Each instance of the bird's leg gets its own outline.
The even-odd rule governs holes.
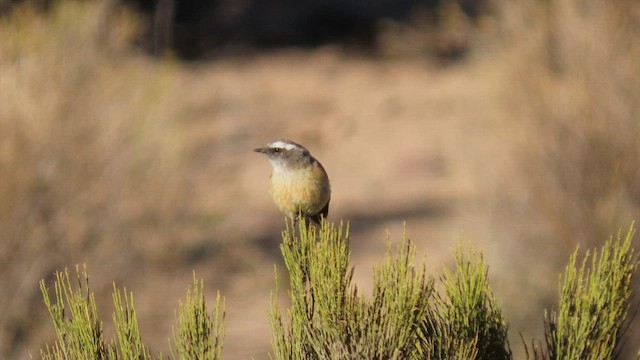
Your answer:
[[[295,235],[296,231],[299,231],[299,224],[298,226],[299,220],[299,213],[293,217],[292,229],[291,236],[291,242],[294,242],[295,240]],[[299,235],[301,236],[300,232]]]

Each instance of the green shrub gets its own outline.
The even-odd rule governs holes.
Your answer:
[[[433,279],[426,276],[424,265],[418,266],[414,263],[415,247],[405,236],[395,252],[389,244],[383,263],[375,269],[373,296],[369,298],[360,295],[351,283],[353,268],[349,266],[348,231],[323,223],[319,229],[300,223],[298,238],[290,225],[283,234],[282,252],[290,278],[290,291],[291,307],[287,327],[275,300],[270,315],[273,333],[273,358],[278,359],[409,359],[432,358],[463,359],[491,359],[507,358],[506,326],[494,301],[486,279],[486,268],[479,257],[464,258],[460,249],[456,254],[458,268],[455,273],[446,273],[444,280],[447,298],[436,296]]]
[[[488,284],[488,268],[479,251],[458,246],[454,251],[455,270],[445,269],[440,279],[442,291],[437,291],[435,279],[426,275],[425,266],[414,264],[415,246],[405,236],[397,247],[388,246],[384,260],[375,268],[372,297],[363,296],[351,282],[354,269],[350,264],[348,228],[324,222],[319,227],[306,225],[302,220],[297,229],[288,222],[281,249],[289,276],[289,295],[291,306],[284,317],[278,304],[277,283],[269,315],[272,331],[273,359],[506,359],[512,358],[507,336],[507,324]],[[581,266],[577,264],[577,249],[571,256],[560,284],[559,310],[545,312],[545,345],[533,343],[532,353],[525,347],[528,359],[570,360],[587,359],[614,359],[619,357],[623,336],[629,321],[632,277],[640,265],[640,258],[630,245],[635,231],[632,225],[625,237],[607,241],[599,251],[587,252]],[[45,303],[53,321],[57,339],[53,345],[41,350],[41,359],[154,359],[140,336],[132,294],[113,288],[114,316],[117,340],[105,341],[87,271],[76,269],[77,287],[73,285],[68,272],[56,273],[54,303],[43,280],[40,284]],[[224,306],[218,293],[213,313],[207,312],[202,283],[194,275],[192,284],[188,289],[185,303],[180,302],[171,346],[173,359],[221,359],[224,325]]]
[[[186,360],[191,359],[208,359],[212,360],[221,358],[223,342],[224,324],[224,304],[221,305],[221,298],[220,293],[217,294],[215,306],[212,315],[207,312],[203,290],[204,288],[202,280],[198,281],[194,274],[192,287],[187,290],[186,302],[179,305],[179,313],[177,319],[177,333],[174,329],[174,345],[178,356],[173,358]]]
[[[56,273],[55,290],[55,304],[51,300],[43,279],[40,285],[45,304],[51,316],[57,336],[57,340],[53,346],[41,351],[42,359],[66,359],[73,358],[96,359],[116,358],[114,348],[107,346],[103,337],[102,323],[98,317],[94,294],[89,291],[89,278],[85,268],[82,272],[76,267],[78,288],[74,290],[68,271]]]
[[[471,358],[493,360],[510,359],[511,355],[508,344],[506,321],[502,317],[501,311],[493,296],[487,277],[488,267],[484,264],[481,253],[475,252],[472,248],[467,253],[461,245],[454,250],[454,255],[456,268],[452,271],[445,269],[442,278],[442,282],[446,296],[438,298],[439,306],[435,317],[439,322],[439,326],[446,330],[441,333],[436,331],[435,344],[443,344],[435,348],[439,358]],[[475,356],[471,353],[456,355],[459,350],[460,344],[470,346]]]
[[[416,268],[413,262],[414,246],[405,239],[395,255],[389,247],[383,264],[376,268],[374,279],[374,295],[372,300],[358,295],[356,287],[351,285],[353,269],[349,264],[348,230],[324,222],[320,228],[308,227],[303,221],[299,223],[300,236],[296,237],[294,227],[288,226],[283,235],[282,253],[290,276],[290,294],[291,303],[289,327],[285,325],[279,308],[275,300],[270,315],[273,334],[273,358],[278,359],[393,359],[416,357],[419,351],[419,327],[427,313],[429,303],[433,293],[433,281],[426,278],[424,267]]]
[[[49,297],[49,290],[42,279],[40,285],[45,304],[51,316],[55,328],[56,340],[52,346],[47,345],[41,352],[41,358],[47,360],[78,359],[126,359],[146,360],[154,359],[149,350],[142,342],[132,294],[124,290],[124,297],[114,284],[113,295],[115,311],[113,315],[117,340],[112,339],[108,342],[104,339],[103,328],[96,309],[95,296],[89,289],[89,277],[86,269],[80,270],[76,268],[76,287],[72,283],[68,270],[55,273],[55,302]],[[205,305],[202,281],[198,281],[194,274],[193,284],[188,288],[185,303],[180,303],[177,318],[177,329],[174,335],[174,344],[177,354],[172,354],[174,359],[192,359],[213,360],[220,359],[222,348],[224,310],[219,293],[213,312],[209,315]],[[162,359],[162,354],[158,354],[157,358]]]
[[[630,247],[635,230],[632,226],[622,240],[621,233],[616,240],[610,239],[602,247],[600,251],[594,250],[592,255],[587,252],[580,266],[577,266],[577,250],[572,254],[560,283],[560,295],[559,310],[553,310],[545,313],[545,329],[546,351],[534,351],[534,359],[607,359],[618,358],[621,346],[630,305],[632,277],[640,264],[638,254]]]

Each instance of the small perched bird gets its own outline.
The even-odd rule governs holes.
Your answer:
[[[286,140],[278,140],[268,144],[263,148],[254,149],[254,151],[266,154],[273,168],[269,183],[269,192],[277,207],[286,215],[297,221],[299,216],[318,224],[322,218],[326,218],[328,214],[331,191],[327,173],[319,161],[314,158],[306,148],[294,142]]]

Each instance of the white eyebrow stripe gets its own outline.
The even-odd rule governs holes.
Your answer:
[[[268,145],[269,148],[282,148],[286,150],[291,150],[295,148],[297,148],[298,147],[294,144],[283,141],[276,141],[269,144]]]

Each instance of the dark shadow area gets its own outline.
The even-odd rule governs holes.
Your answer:
[[[410,24],[416,21],[415,14],[420,13],[419,27],[435,29],[450,21],[451,14],[441,9],[454,6],[473,22],[489,9],[486,0],[259,0],[114,0],[105,2],[106,11],[114,13],[115,6],[122,3],[137,10],[142,16],[142,30],[137,40],[138,45],[151,55],[160,56],[170,53],[183,60],[201,60],[237,55],[244,55],[271,49],[292,47],[311,48],[328,45],[337,45],[359,53],[376,55],[383,22],[391,21],[397,24]],[[443,38],[437,40],[436,52],[445,59],[458,59],[466,54],[466,47]],[[8,15],[14,7],[21,4],[24,0],[0,0],[0,17]],[[56,0],[37,0],[32,2],[38,8],[45,12],[50,10]]]
[[[350,48],[374,52],[381,21],[390,20],[401,23],[407,23],[416,9],[432,14],[430,26],[437,26],[440,14],[438,10],[444,0],[230,0],[190,0],[186,1],[170,0],[125,0],[147,15],[148,22],[140,44],[151,53],[159,55],[169,50],[184,59],[201,59],[256,50],[285,47],[315,47],[330,44],[343,45]],[[485,0],[456,0],[456,4],[470,18],[476,18],[485,4]]]
[[[223,244],[212,239],[197,241],[190,246],[184,246],[179,252],[179,258],[172,261],[179,263],[167,267],[166,261],[162,263],[165,271],[173,271],[186,264],[191,267],[206,263],[217,264],[221,271],[234,272],[238,264],[234,264],[239,260],[233,260],[237,253],[241,253],[250,247],[264,255],[274,263],[281,264],[282,260],[280,249],[282,241],[281,235],[285,228],[284,222],[275,222],[264,227],[258,232],[259,236],[242,244],[235,245],[231,243]],[[365,211],[346,214],[341,220],[330,216],[329,220],[338,226],[342,220],[345,226],[349,224],[349,235],[356,238],[371,228],[387,222],[400,221],[412,222],[427,218],[435,220],[451,215],[454,203],[441,201],[435,201],[409,205],[382,212]]]
[[[365,211],[346,214],[342,220],[346,226],[348,222],[350,237],[356,237],[370,228],[392,221],[404,221],[411,222],[415,220],[429,218],[434,220],[451,215],[454,205],[451,201],[447,202],[441,201],[434,201],[410,205],[383,212],[367,212]],[[264,229],[260,234],[264,234],[252,241],[261,251],[276,262],[281,262],[280,244],[282,243],[281,232],[285,229],[279,223]],[[332,218],[330,214],[329,220],[339,226],[341,219]],[[209,256],[205,255],[200,259],[205,260]]]
[[[404,221],[411,222],[412,220],[429,218],[432,219],[437,219],[448,216],[452,213],[454,205],[451,201],[447,202],[441,201],[435,201],[415,204],[384,212],[358,212],[345,215],[345,221],[349,221],[350,234],[356,234],[367,230],[368,228],[391,221]]]

